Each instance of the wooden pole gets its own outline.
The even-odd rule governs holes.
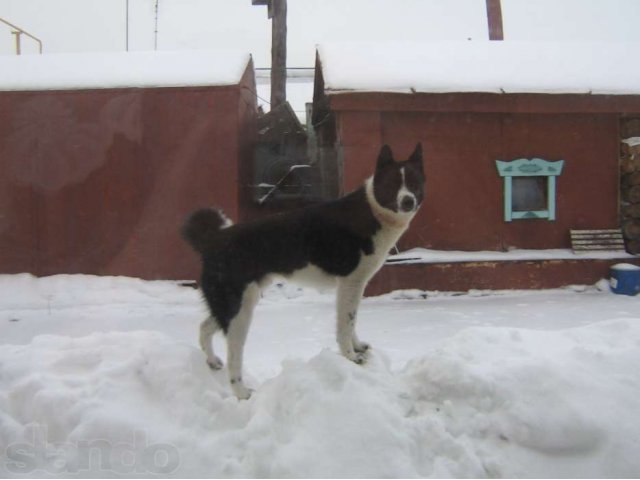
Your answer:
[[[486,5],[488,22],[489,36],[490,40],[504,40],[501,5],[501,0],[486,0]]]
[[[287,48],[286,44],[287,36],[287,27],[286,23],[287,9],[287,0],[271,0],[272,14],[272,49],[271,54],[272,58],[271,73],[271,108],[273,109],[282,104],[286,101],[286,83],[287,77],[286,64]]]

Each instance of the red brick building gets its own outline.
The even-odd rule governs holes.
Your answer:
[[[416,252],[417,263],[410,266],[387,266],[375,280],[371,292],[399,288],[462,290],[470,288],[529,288],[593,282],[607,275],[609,265],[617,260],[572,255],[569,230],[619,228],[619,162],[621,118],[640,113],[640,70],[623,61],[635,48],[628,44],[536,44],[500,42],[461,42],[455,43],[321,46],[318,50],[314,99],[314,121],[322,147],[334,146],[344,190],[349,192],[371,174],[380,145],[390,144],[399,160],[406,158],[418,141],[423,142],[427,180],[427,200],[398,247],[403,250],[419,247],[438,251],[438,255]],[[500,261],[498,253],[515,250],[550,251],[547,260],[531,253],[537,260]],[[442,251],[497,252],[492,261],[456,261],[461,256],[451,253],[451,261],[443,260]],[[526,159],[523,169],[531,171],[508,180],[496,163]],[[537,172],[546,162],[561,162],[559,173]]]

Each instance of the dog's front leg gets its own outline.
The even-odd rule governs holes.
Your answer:
[[[363,363],[366,359],[366,352],[369,348],[368,344],[359,341],[355,332],[355,326],[357,318],[357,312],[364,290],[366,283],[347,279],[341,279],[338,286],[337,295],[337,341],[342,354],[347,358],[359,364]]]
[[[359,340],[355,331],[356,330],[354,330],[352,338],[353,344],[354,349],[356,353],[364,353],[366,352],[371,348],[369,343],[363,342]]]

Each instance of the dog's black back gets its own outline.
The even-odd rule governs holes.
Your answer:
[[[201,210],[194,213],[183,229],[184,237],[202,254],[203,266],[201,284],[203,295],[221,327],[226,331],[229,321],[238,313],[244,288],[251,282],[258,281],[271,274],[287,275],[313,264],[331,276],[347,276],[357,267],[361,255],[371,255],[374,250],[372,238],[381,226],[369,208],[364,187],[337,200],[306,208],[276,215],[263,219],[219,229],[224,222],[217,210]]]

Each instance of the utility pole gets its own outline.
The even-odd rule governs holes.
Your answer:
[[[501,0],[486,0],[487,17],[488,21],[489,37],[490,40],[497,40],[499,41],[504,40],[501,4]]]
[[[272,21],[271,74],[271,110],[286,102],[286,82],[287,78],[286,63],[287,49],[286,51],[287,27],[286,21],[287,11],[287,0],[252,0],[252,5],[267,5],[268,9],[268,16]]]
[[[129,50],[129,0],[125,0],[125,28],[126,26],[125,35],[125,46],[127,53]]]
[[[155,13],[154,18],[155,16],[154,25],[154,50],[158,50],[158,33],[159,11],[159,0],[155,0],[155,8],[154,6]]]

